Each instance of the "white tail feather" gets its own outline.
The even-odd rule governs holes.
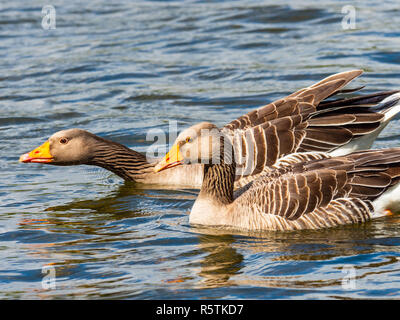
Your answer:
[[[400,92],[392,95],[386,98],[377,105],[376,109],[383,109],[382,112],[385,116],[380,126],[376,130],[371,133],[357,139],[351,141],[347,144],[329,153],[332,156],[341,156],[357,151],[370,149],[377,137],[381,132],[387,125],[400,111]],[[385,105],[390,105],[392,104],[395,103],[392,107],[385,109]]]
[[[385,119],[384,117],[383,123],[387,123],[395,117],[400,111],[400,92],[392,95],[384,99],[378,106],[378,108],[385,105],[386,104],[392,103],[397,100],[397,103],[391,107],[385,110],[383,110],[384,115],[385,113]]]
[[[396,213],[400,212],[400,182],[387,190],[379,197],[373,202],[374,211],[370,218],[377,218],[388,215],[388,209],[391,212]]]

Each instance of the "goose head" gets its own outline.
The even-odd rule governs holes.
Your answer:
[[[86,164],[90,162],[93,154],[93,148],[101,142],[102,138],[96,136],[87,131],[80,129],[69,129],[57,132],[50,137],[45,143],[28,153],[21,155],[19,161],[26,163],[39,163],[57,165],[69,165]]]
[[[229,140],[214,124],[207,122],[202,122],[191,127],[181,132],[175,141],[174,144],[164,158],[155,166],[154,171],[157,172],[179,165],[186,164],[194,164],[198,163],[205,164],[219,164],[222,160],[226,163],[231,161],[232,157],[232,147]]]

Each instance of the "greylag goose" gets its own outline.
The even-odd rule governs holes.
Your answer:
[[[255,231],[274,230],[284,231],[306,229],[318,229],[347,224],[364,222],[372,218],[383,216],[400,209],[400,148],[362,151],[343,156],[333,157],[323,152],[310,152],[309,156],[314,154],[315,160],[306,161],[289,154],[287,161],[278,168],[270,169],[245,186],[235,191],[234,187],[236,164],[231,140],[212,123],[201,123],[181,132],[169,152],[153,169],[158,172],[184,164],[204,163],[203,174],[204,176],[200,192],[192,208],[189,218],[190,223],[194,224]]]
[[[333,75],[307,88],[302,89],[283,99],[278,100],[242,116],[223,127],[222,131],[231,141],[235,150],[237,167],[236,178],[238,185],[244,185],[267,167],[274,165],[283,156],[296,152],[321,151],[342,154],[362,148],[369,148],[379,133],[400,109],[399,98],[394,92],[382,92],[350,98],[323,100],[341,92],[347,92],[341,89],[363,72],[355,70]],[[171,171],[154,173],[152,169],[156,163],[147,160],[145,156],[120,144],[105,139],[80,129],[71,129],[56,132],[43,145],[20,157],[20,162],[32,162],[55,165],[75,165],[82,164],[100,166],[115,173],[123,179],[142,183],[168,185],[199,188],[201,186],[203,169],[201,165],[176,168],[179,174]],[[313,118],[307,117],[312,113]]]
[[[120,177],[128,181],[134,181],[140,183],[163,185],[175,185],[184,187],[201,186],[201,165],[197,165],[185,168],[180,173],[181,177],[176,177],[173,172],[165,172],[168,174],[155,174],[153,168],[155,163],[147,160],[146,156],[123,145],[103,138],[81,129],[69,129],[60,131],[52,135],[44,144],[30,152],[25,154],[20,157],[20,162],[27,162],[48,164],[61,166],[80,165],[92,165],[101,167],[114,173]]]

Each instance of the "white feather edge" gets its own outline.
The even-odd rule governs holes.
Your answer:
[[[329,153],[332,156],[342,156],[356,151],[370,149],[377,137],[381,132],[387,125],[400,111],[400,93],[396,93],[384,99],[377,107],[378,108],[383,105],[389,103],[394,100],[399,100],[396,104],[387,110],[383,112],[385,116],[383,120],[381,125],[373,132],[358,139],[354,140],[343,146]]]

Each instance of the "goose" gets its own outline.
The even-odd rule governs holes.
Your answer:
[[[315,156],[314,160],[308,160],[292,154],[282,158],[280,167],[269,169],[246,185],[234,191],[235,172],[236,166],[233,147],[229,138],[212,123],[203,122],[181,132],[168,153],[154,168],[157,173],[170,168],[200,163],[204,164],[202,186],[189,215],[189,222],[195,225],[251,231],[286,231],[327,228],[346,224],[361,223],[371,219],[384,216],[400,210],[400,148],[360,151],[342,156],[332,156],[326,153],[317,151],[307,154]]]
[[[352,92],[360,89],[347,90],[341,89],[355,78],[362,74],[362,70],[352,70],[330,76],[317,83],[241,116],[224,126],[222,130],[231,141],[235,150],[237,169],[235,179],[238,187],[246,184],[268,167],[274,165],[281,157],[296,152],[322,151],[343,154],[356,150],[369,148],[377,136],[394,116],[400,111],[400,97],[397,91],[380,92],[351,98],[326,99],[338,94]],[[70,165],[93,165],[107,169],[125,180],[139,183],[197,188],[201,188],[203,167],[199,164],[188,167],[180,167],[164,172],[154,173],[153,169],[157,159],[147,159],[146,156],[118,143],[102,138],[82,129],[75,128],[56,132],[41,146],[21,156],[19,162],[36,163],[65,166]],[[311,119],[305,117],[313,112]]]

